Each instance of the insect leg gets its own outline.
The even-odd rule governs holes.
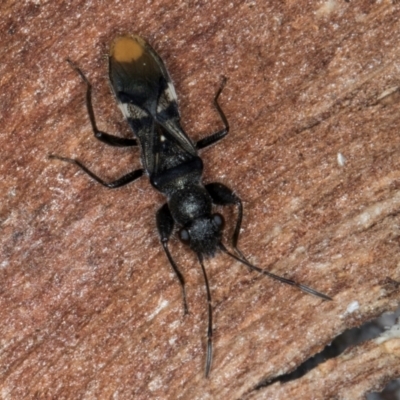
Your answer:
[[[218,102],[218,99],[226,83],[227,79],[224,77],[220,87],[218,90],[214,99],[214,105],[216,108],[224,125],[223,129],[212,134],[204,138],[199,140],[196,144],[196,148],[199,150],[209,146],[217,142],[227,135],[229,131],[229,124],[227,119],[223,111]]]
[[[237,254],[244,259],[246,259],[242,253],[239,249],[237,245],[242,221],[243,211],[243,206],[240,198],[230,189],[224,185],[220,183],[212,183],[204,186],[210,195],[214,204],[225,206],[226,205],[237,205],[238,209],[238,215],[236,224],[234,232],[232,238],[232,245]]]
[[[84,165],[79,161],[75,159],[63,157],[55,155],[49,155],[49,159],[55,159],[77,165],[79,167],[87,174],[99,183],[106,187],[111,188],[111,189],[120,187],[134,181],[139,178],[143,175],[144,171],[143,169],[138,169],[131,172],[114,181],[110,182],[106,182],[91,171]]]
[[[98,129],[96,124],[94,112],[92,104],[92,86],[87,78],[80,69],[71,60],[67,59],[67,61],[75,71],[79,74],[86,85],[86,104],[89,117],[94,135],[97,139],[109,145],[119,147],[136,146],[137,144],[136,139],[128,138],[123,138],[119,137],[103,132]]]
[[[161,240],[164,250],[173,269],[180,283],[182,291],[184,314],[188,314],[188,309],[186,297],[185,282],[184,278],[172,257],[168,247],[168,242],[174,227],[174,221],[171,214],[169,209],[168,204],[164,204],[158,211],[156,215],[156,220],[157,228],[159,232]]]

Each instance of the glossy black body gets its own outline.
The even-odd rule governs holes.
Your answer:
[[[94,179],[108,188],[120,187],[141,177],[144,173],[148,175],[152,186],[166,196],[167,202],[158,210],[156,218],[157,227],[164,250],[181,286],[183,298],[184,312],[188,312],[184,279],[170,253],[168,244],[175,227],[180,227],[179,236],[197,255],[204,275],[208,305],[208,337],[205,376],[209,375],[212,358],[212,317],[211,294],[203,261],[220,250],[252,269],[326,300],[331,300],[329,297],[306,286],[268,272],[249,263],[237,246],[242,218],[242,201],[231,189],[220,183],[202,184],[203,163],[197,151],[222,139],[229,131],[228,122],[217,101],[225,83],[225,79],[215,96],[214,103],[224,125],[222,129],[194,143],[190,139],[182,129],[175,91],[168,73],[161,59],[148,43],[138,36],[124,36],[116,39],[111,47],[109,58],[109,73],[111,86],[120,107],[137,139],[122,138],[99,131],[96,124],[91,99],[91,85],[80,69],[70,62],[88,86],[86,99],[89,116],[95,137],[107,144],[114,146],[133,146],[140,144],[143,168],[134,171],[112,182],[106,182],[91,171],[78,160],[57,156],[49,156],[77,165]],[[236,223],[231,243],[235,253],[229,252],[221,242],[224,221],[221,215],[213,212],[213,205],[236,205],[238,210]]]

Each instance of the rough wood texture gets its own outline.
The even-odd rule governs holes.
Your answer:
[[[311,392],[309,382],[340,398],[336,376],[355,376],[361,394],[399,375],[399,369],[379,361],[377,349],[366,343],[295,382],[254,391],[259,382],[289,372],[345,330],[395,308],[399,302],[400,265],[399,260],[400,214],[400,91],[400,5],[387,1],[228,1],[158,1],[56,2],[1,2],[0,43],[1,182],[0,392],[3,399],[37,398],[78,399],[148,399],[325,398],[316,389]],[[212,373],[207,381],[203,376],[207,319],[204,283],[194,256],[175,241],[171,247],[187,280],[190,315],[183,319],[181,293],[158,240],[153,216],[164,200],[145,180],[111,192],[97,184],[75,168],[46,158],[49,153],[78,157],[99,174],[111,180],[140,165],[137,150],[109,148],[93,139],[84,104],[84,85],[64,60],[70,56],[87,74],[94,86],[94,102],[99,128],[111,133],[130,134],[107,87],[107,48],[114,35],[127,32],[138,33],[150,41],[165,60],[176,86],[185,128],[195,140],[221,126],[211,101],[223,75],[230,79],[220,101],[231,124],[231,133],[223,142],[204,152],[205,182],[220,181],[235,189],[244,201],[245,215],[240,245],[246,256],[258,265],[311,286],[335,298],[327,303],[253,273],[221,254],[207,262],[215,312],[215,348]],[[359,308],[350,312],[347,307],[357,300]],[[344,165],[338,164],[338,153],[345,157]]]
[[[322,399],[349,399],[353,400],[364,399],[366,392],[382,390],[388,379],[388,375],[400,376],[400,325],[396,325],[376,339],[364,343],[354,348],[348,350],[335,359],[331,359],[320,365],[305,376],[295,381],[282,385],[276,384],[258,391],[254,391],[242,398],[247,400],[266,399],[285,399],[300,398],[299,394],[304,398],[311,399],[315,398]]]

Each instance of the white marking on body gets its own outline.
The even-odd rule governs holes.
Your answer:
[[[175,91],[175,89],[172,83],[173,82],[168,82],[168,86],[166,90],[166,96],[170,98],[170,100],[177,100],[177,95]],[[169,97],[168,95],[169,93]]]
[[[129,118],[130,116],[129,110],[128,108],[128,104],[126,103],[120,103],[119,101],[118,106],[120,109],[122,113],[125,118]]]
[[[149,116],[148,115],[148,113],[140,108],[132,104],[125,103],[119,102],[118,105],[123,115],[126,119],[131,118],[138,119]]]

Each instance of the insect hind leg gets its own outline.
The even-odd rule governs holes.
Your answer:
[[[73,63],[69,58],[67,61],[70,65],[80,76],[86,85],[86,105],[88,113],[94,136],[102,142],[111,146],[120,147],[137,146],[137,140],[130,138],[123,138],[106,133],[99,130],[96,123],[92,102],[92,86],[90,82],[78,66]]]
[[[214,101],[214,105],[224,125],[224,128],[204,138],[199,140],[196,144],[196,148],[199,150],[209,146],[217,142],[226,136],[229,132],[229,124],[227,119],[223,111],[218,102],[218,99],[227,81],[227,77],[224,77],[220,86],[215,96]]]

